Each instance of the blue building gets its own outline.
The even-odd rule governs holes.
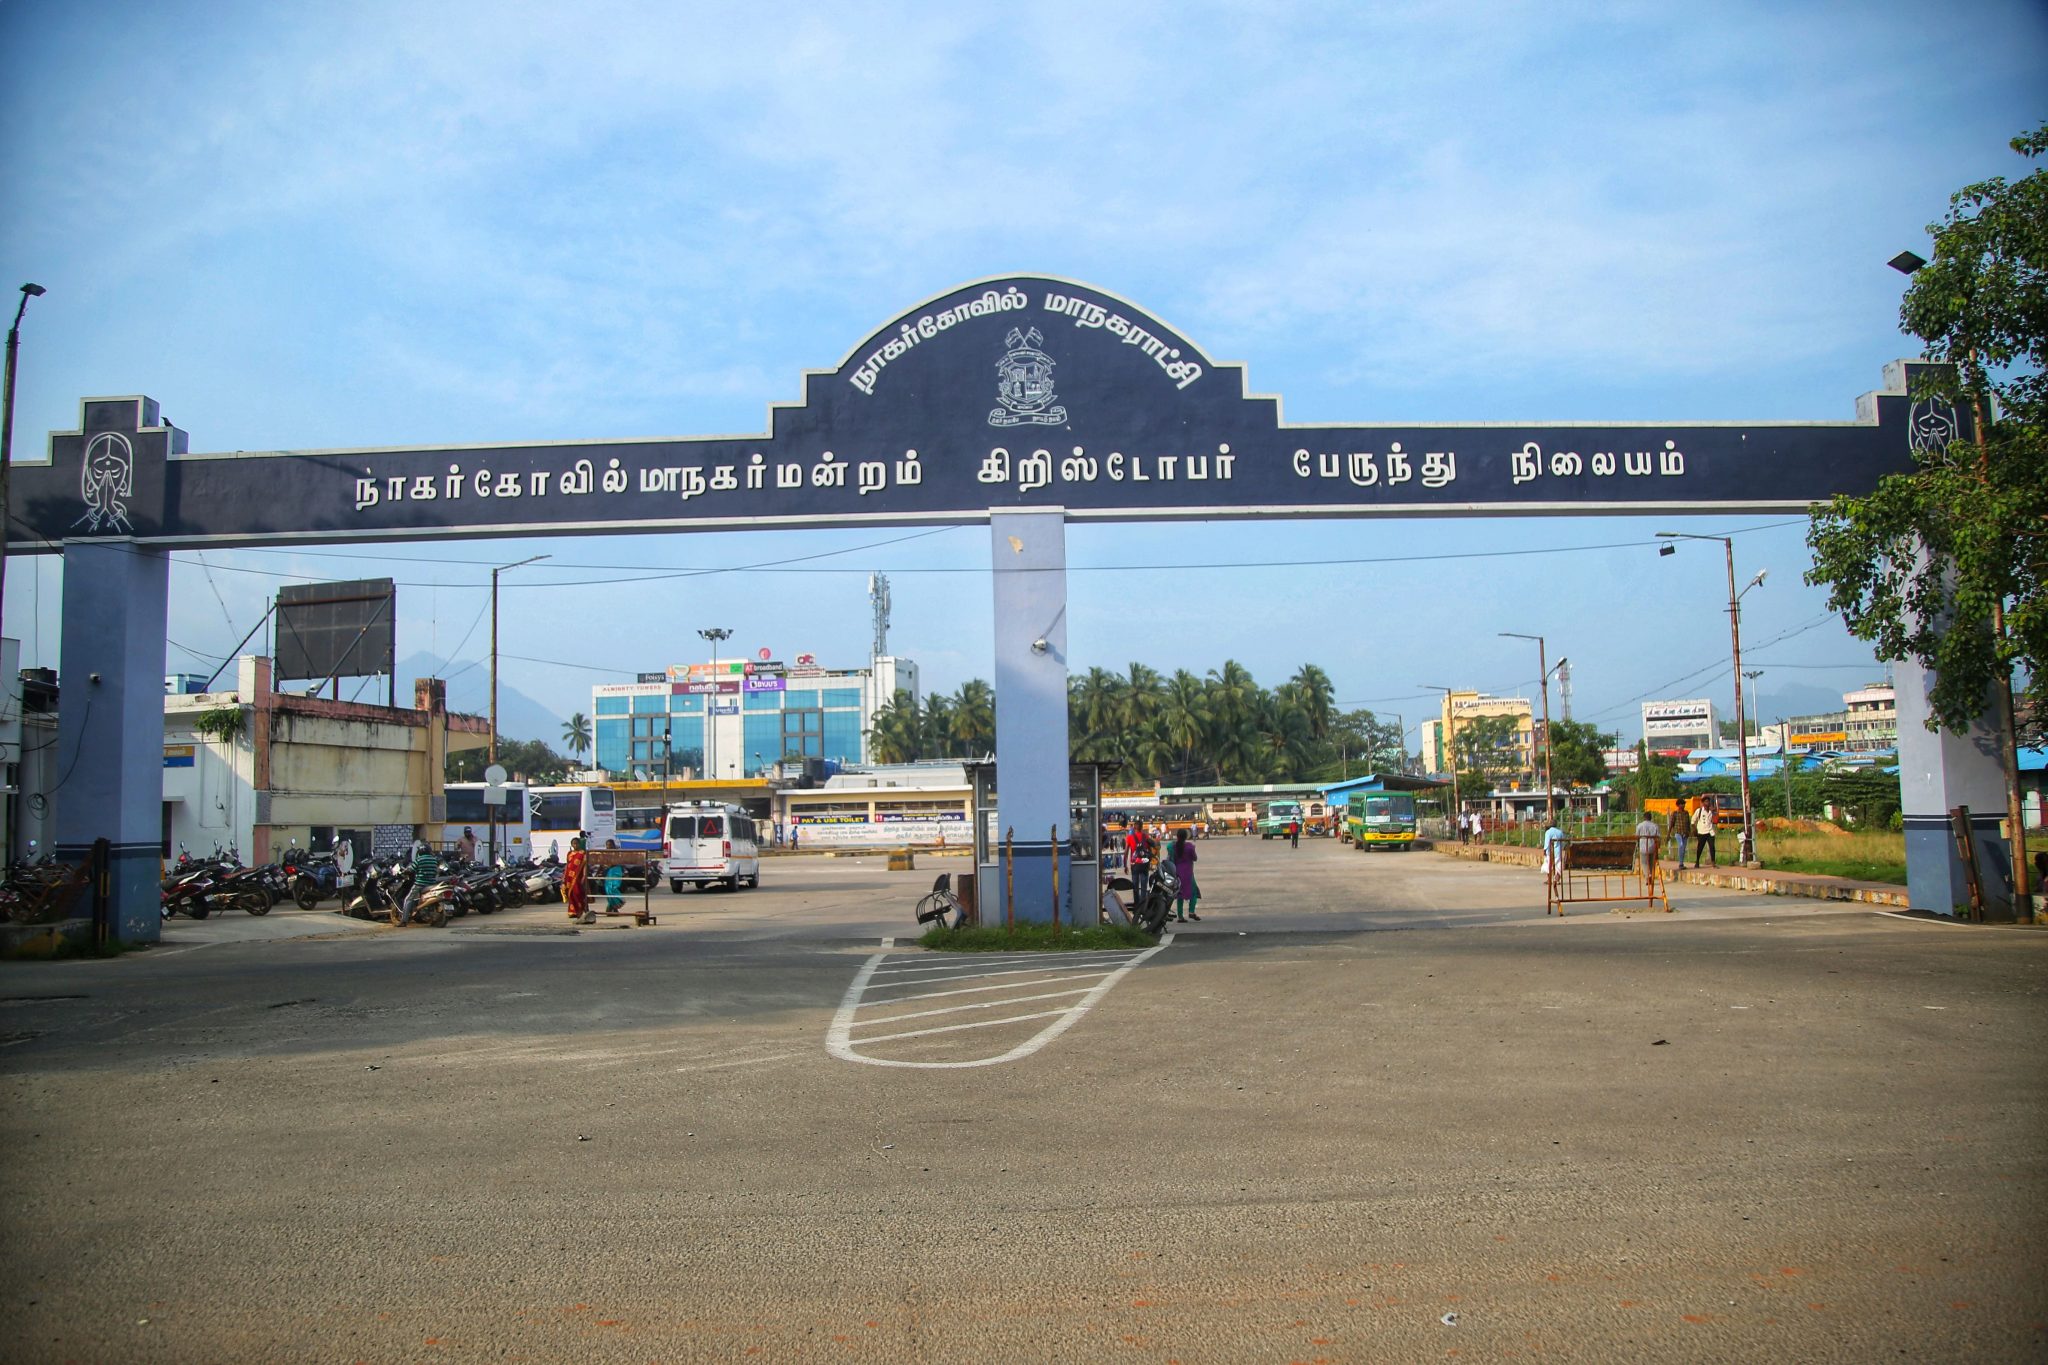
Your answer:
[[[808,654],[789,665],[775,660],[723,660],[708,664],[676,665],[631,684],[598,685],[591,690],[596,765],[622,778],[637,780],[691,777],[735,778],[760,776],[786,758],[817,758],[845,765],[865,762],[865,740],[876,710],[901,689],[917,694],[916,665],[907,659],[881,657],[868,670],[821,669]]]

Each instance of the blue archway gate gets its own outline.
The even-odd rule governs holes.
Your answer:
[[[65,554],[61,752],[73,772],[59,812],[58,854],[69,857],[111,829],[121,937],[155,937],[166,553],[174,549],[673,530],[987,522],[991,536],[1001,826],[1067,832],[1065,524],[1070,520],[1795,511],[1910,467],[1913,444],[1956,430],[1956,413],[1912,402],[1904,363],[1843,422],[1514,425],[1288,424],[1278,398],[1249,393],[1243,365],[1214,361],[1181,333],[1126,300],[1082,284],[1043,276],[1011,276],[965,284],[911,308],[853,348],[835,368],[804,373],[800,401],[772,405],[761,435],[194,455],[150,398],[85,399],[79,430],[51,434],[48,463],[19,465],[12,479],[16,550]],[[1019,904],[1047,904],[1055,842],[1020,840]],[[1909,728],[1908,681],[1901,679],[1901,744]],[[1958,755],[1942,753],[1931,766],[1944,774]]]

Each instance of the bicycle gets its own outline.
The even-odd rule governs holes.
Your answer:
[[[921,898],[916,907],[916,920],[921,925],[936,923],[942,927],[959,928],[971,922],[972,917],[967,907],[952,890],[952,873],[942,873],[935,880],[931,892]],[[952,922],[946,923],[949,915]]]

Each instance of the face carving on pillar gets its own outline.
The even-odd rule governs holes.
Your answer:
[[[81,476],[81,494],[86,510],[74,525],[84,523],[89,531],[116,530],[131,531],[125,500],[133,494],[134,460],[133,449],[126,437],[118,433],[108,432],[94,437],[85,450]]]
[[[1915,454],[1943,453],[1961,435],[1959,414],[1953,405],[1941,399],[1921,399],[1912,404],[1909,422],[1909,445]]]

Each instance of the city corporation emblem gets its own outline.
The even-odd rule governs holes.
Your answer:
[[[1056,405],[1052,372],[1055,362],[1040,349],[1044,338],[1034,326],[1026,330],[1011,328],[1004,341],[1008,348],[997,363],[999,407],[992,410],[988,418],[989,426],[1006,427],[1025,425],[1061,425],[1068,419],[1065,407]]]
[[[125,500],[133,494],[133,449],[125,436],[110,432],[95,436],[86,447],[81,471],[81,494],[86,511],[74,524],[84,523],[89,531],[116,530],[130,533],[133,529],[127,518]]]
[[[1939,397],[1915,400],[1911,407],[1909,421],[1909,447],[1915,455],[1945,452],[1949,445],[1960,438],[1961,423],[1956,407]]]

